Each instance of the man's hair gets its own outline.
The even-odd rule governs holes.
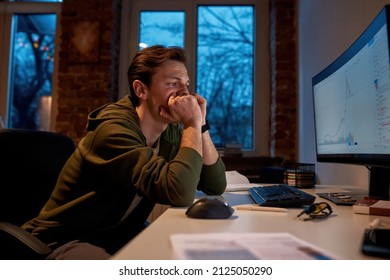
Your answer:
[[[149,47],[145,48],[137,52],[130,65],[127,73],[130,92],[130,98],[133,105],[135,107],[139,105],[139,98],[135,93],[134,89],[132,85],[134,80],[139,80],[145,84],[146,86],[150,86],[152,78],[156,71],[155,69],[163,63],[168,60],[173,60],[181,62],[184,64],[186,63],[186,55],[184,49],[179,47],[167,47],[160,45],[156,45]]]

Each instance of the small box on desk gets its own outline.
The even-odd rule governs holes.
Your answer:
[[[314,188],[315,184],[315,166],[314,164],[302,163],[290,163],[292,164],[285,165],[284,178],[284,183],[297,188]]]
[[[382,200],[378,199],[368,196],[364,196],[364,197],[357,201],[353,206],[353,212],[359,214],[373,215],[386,216],[390,216],[390,201]]]

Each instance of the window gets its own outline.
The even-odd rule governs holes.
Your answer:
[[[246,4],[241,6],[198,6],[197,43],[197,92],[202,93],[208,101],[208,117],[213,125],[214,130],[210,131],[214,142],[223,145],[231,143],[237,143],[242,145],[244,149],[253,149],[253,80],[254,38],[253,34],[254,28],[254,7]]]
[[[7,2],[64,2],[61,0],[10,0]],[[4,0],[6,1],[8,0]]]
[[[125,17],[123,28],[125,43],[121,47],[128,50],[126,59],[120,61],[129,61],[140,47],[157,44],[183,46],[189,55],[190,59],[188,67],[190,78],[193,82],[190,90],[195,91],[204,96],[208,102],[208,119],[212,126],[210,133],[215,143],[222,146],[232,143],[241,144],[245,153],[256,155],[268,154],[269,83],[268,70],[268,7],[266,1],[251,0],[235,1],[231,0],[209,1],[180,1],[168,0],[161,3],[156,0],[133,0],[123,9],[128,9],[129,13]],[[121,65],[122,72],[126,72],[128,65]],[[128,92],[123,89],[128,83],[124,80],[122,92]]]
[[[41,2],[61,2],[59,1],[16,1],[25,3],[14,3],[10,2],[0,4],[1,22],[3,33],[0,34],[2,42],[6,42],[3,46],[0,59],[1,63],[1,76],[5,77],[0,85],[0,114],[3,126],[11,128],[19,128],[37,130],[50,130],[51,125],[52,98],[55,88],[52,82],[55,69],[54,65],[57,19],[61,6],[57,3],[37,3]]]
[[[158,44],[163,45],[177,46],[184,47],[184,35],[185,17],[185,13],[180,11],[161,11],[163,12],[155,11],[141,11],[140,16],[140,21],[139,28],[140,32],[139,37],[139,47],[142,48],[149,46]]]

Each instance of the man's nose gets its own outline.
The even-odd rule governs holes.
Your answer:
[[[180,84],[179,91],[178,91],[181,95],[185,94],[189,94],[189,90],[186,84],[182,83],[184,84]]]

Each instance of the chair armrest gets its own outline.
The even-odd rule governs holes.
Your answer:
[[[15,225],[8,222],[0,221],[0,259],[4,260],[6,259],[10,260],[23,259],[45,259],[52,251],[52,249],[33,235],[30,233]]]

